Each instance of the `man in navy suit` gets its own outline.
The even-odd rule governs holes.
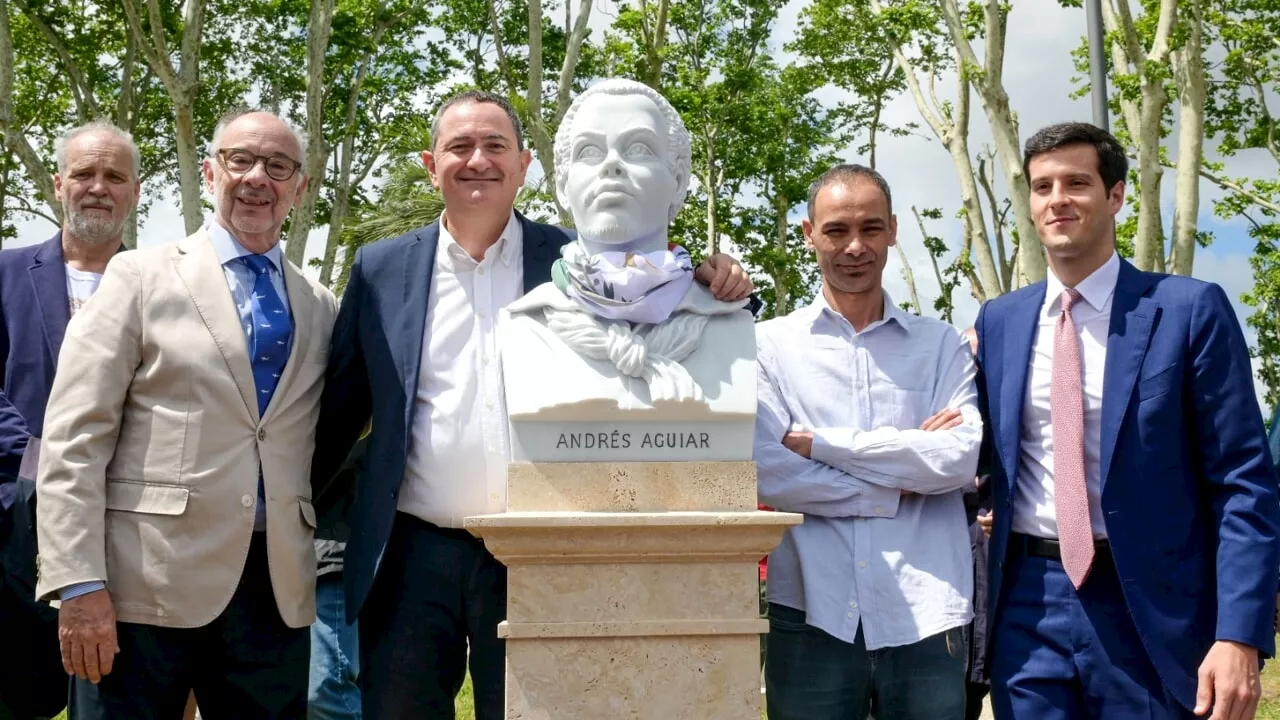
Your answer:
[[[504,716],[504,647],[496,632],[506,610],[506,569],[461,525],[465,516],[504,511],[509,443],[495,333],[499,310],[551,277],[551,268],[572,232],[530,221],[512,210],[530,160],[516,114],[504,99],[487,93],[467,92],[446,101],[434,118],[431,147],[422,158],[446,205],[440,222],[358,250],[335,326],[313,464],[313,496],[322,507],[347,493],[331,479],[371,417],[372,429],[359,470],[344,569],[348,620],[359,618],[361,693],[366,718],[454,718],[454,699],[470,666],[477,720],[497,720]],[[695,273],[721,299],[744,298],[752,288],[741,267],[725,256],[717,256]]]
[[[1227,296],[1216,284],[1138,270],[1115,254],[1114,217],[1122,207],[1127,160],[1111,134],[1081,122],[1048,127],[1027,140],[1024,159],[1034,218],[1049,263],[1049,278],[985,304],[976,325],[994,486],[990,565],[992,614],[991,685],[997,718],[1180,718],[1211,713],[1214,719],[1253,718],[1260,692],[1259,660],[1273,655],[1273,614],[1280,554],[1276,481],[1253,385],[1247,347]]]
[[[71,130],[57,142],[57,173],[54,177],[55,198],[63,207],[63,228],[45,243],[0,252],[0,590],[0,633],[6,638],[0,657],[0,716],[6,706],[15,717],[52,716],[66,706],[68,681],[58,646],[58,611],[35,600],[36,544],[34,521],[34,471],[46,406],[66,325],[72,314],[93,293],[109,260],[122,249],[123,227],[139,198],[139,153],[130,135],[108,124],[94,123]]]

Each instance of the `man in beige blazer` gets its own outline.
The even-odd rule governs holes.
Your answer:
[[[68,326],[47,411],[38,480],[39,596],[60,599],[59,631],[64,667],[75,675],[70,698],[73,719],[179,718],[191,687],[205,718],[304,718],[316,564],[309,474],[318,409],[336,304],[334,296],[284,261],[278,242],[284,220],[309,180],[301,174],[304,142],[276,115],[254,112],[227,116],[216,128],[203,174],[217,206],[214,222],[181,242],[121,254],[109,263],[99,291]]]

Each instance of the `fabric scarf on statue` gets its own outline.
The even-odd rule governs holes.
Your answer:
[[[647,253],[610,251],[589,256],[577,241],[564,246],[561,259],[553,265],[552,280],[560,290],[591,314],[605,319],[654,324],[666,321],[687,293],[693,281],[692,262],[687,250],[672,243],[667,250]]]

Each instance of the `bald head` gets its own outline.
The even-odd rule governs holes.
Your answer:
[[[292,126],[274,114],[256,111],[229,114],[219,122],[210,145],[210,157],[202,163],[206,184],[215,201],[215,220],[245,248],[255,253],[266,253],[279,242],[283,224],[289,212],[300,200],[307,183],[302,167],[305,149],[302,137]]]
[[[294,152],[290,155],[301,163],[306,151],[306,141],[301,131],[275,114],[266,111],[256,110],[236,109],[223,115],[217,123],[210,143],[208,157],[216,158],[219,150],[227,146],[224,143],[227,130],[232,126],[247,126],[262,130],[277,130],[282,129],[290,135],[294,143]]]

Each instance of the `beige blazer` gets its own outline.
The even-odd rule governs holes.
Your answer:
[[[284,277],[295,328],[291,353],[266,413],[260,419],[245,336],[220,263],[203,229],[182,242],[118,254],[108,266],[99,289],[68,325],[48,406],[37,484],[39,561],[38,596],[56,599],[58,590],[79,582],[105,580],[119,621],[174,627],[198,627],[213,621],[229,603],[241,576],[252,536],[260,466],[265,485],[267,546],[271,580],[281,617],[289,627],[305,627],[314,620],[315,556],[313,542],[315,516],[310,500],[310,464],[336,303],[332,294],[285,262]]]

